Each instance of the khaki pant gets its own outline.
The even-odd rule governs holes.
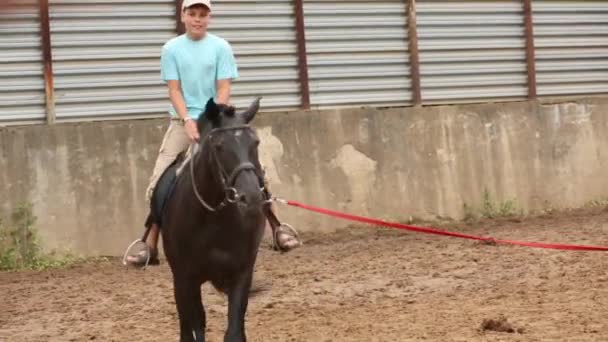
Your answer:
[[[187,135],[184,125],[178,120],[172,119],[161,144],[156,162],[152,174],[150,178],[148,187],[146,191],[146,200],[150,202],[154,189],[163,173],[175,160],[180,153],[187,151],[190,145],[190,140]]]

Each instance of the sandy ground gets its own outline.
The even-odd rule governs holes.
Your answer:
[[[605,252],[573,252],[500,245],[493,246],[472,241],[372,227],[354,227],[349,230],[334,234],[305,236],[305,247],[282,255],[265,247],[261,250],[255,277],[255,286],[260,292],[251,299],[247,319],[247,334],[251,341],[608,341],[608,291],[607,256]],[[0,273],[0,341],[176,341],[179,334],[170,271],[165,262],[144,271],[123,268],[117,259],[105,262],[84,264],[60,270]],[[461,223],[442,226],[451,230],[517,240],[586,244],[608,245],[608,211],[601,207],[519,220],[506,219],[468,224]],[[225,327],[226,300],[209,286],[203,285],[203,295],[208,318],[208,341],[221,341]]]

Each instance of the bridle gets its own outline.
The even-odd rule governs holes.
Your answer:
[[[211,144],[211,140],[214,134],[230,131],[241,130],[253,130],[249,125],[240,125],[231,127],[215,128],[210,131],[201,145],[201,148],[190,159],[190,170],[193,190],[196,197],[203,207],[212,213],[221,210],[229,204],[235,203],[242,197],[234,186],[237,179],[240,174],[245,171],[253,171],[256,175],[261,186],[260,191],[266,194],[263,178],[262,170],[250,162],[244,162],[240,164],[228,174],[220,162],[215,148],[211,147],[210,152],[212,161],[216,166],[219,173],[219,177],[224,193],[224,198],[218,205],[214,206],[209,205],[203,198],[199,192],[195,181],[194,166],[195,157],[199,158],[206,144]]]

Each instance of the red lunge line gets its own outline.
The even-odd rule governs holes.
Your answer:
[[[293,201],[288,200],[284,202],[291,206],[302,208],[311,211],[348,220],[371,224],[424,233],[447,236],[489,242],[540,248],[567,250],[596,251],[608,251],[608,247],[580,245],[552,244],[535,242],[524,242],[520,241],[496,239],[489,237],[481,237],[472,235],[446,231],[428,227],[421,227],[413,226],[366,217],[349,214],[312,206]]]

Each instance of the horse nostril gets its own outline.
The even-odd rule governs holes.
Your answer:
[[[239,199],[241,202],[246,204],[247,203],[247,199],[245,195],[241,195],[240,194]]]

